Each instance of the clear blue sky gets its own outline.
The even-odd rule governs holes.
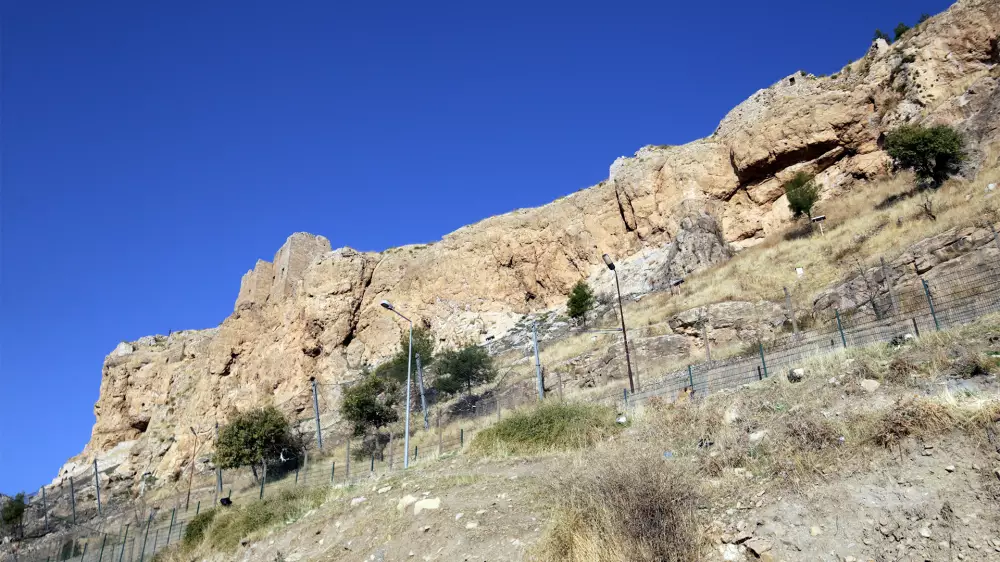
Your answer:
[[[799,69],[830,74],[865,52],[874,30],[943,10],[949,3],[931,0],[605,3],[600,5],[501,2],[483,3],[368,2],[90,1],[2,0],[2,242],[0,387],[0,492],[34,488],[54,477],[61,463],[81,450],[90,435],[103,358],[120,341],[172,330],[215,326],[231,311],[241,276],[259,258],[269,259],[290,233],[302,230],[327,236],[333,244],[374,251],[401,244],[432,241],[465,224],[517,208],[538,205],[605,179],[610,162],[646,144],[680,144],[711,133],[725,112],[752,93]]]

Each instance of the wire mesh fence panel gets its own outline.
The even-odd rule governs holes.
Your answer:
[[[429,387],[425,389],[426,417],[419,397],[413,401],[408,449],[402,422],[382,431],[392,438],[367,450],[328,415],[337,409],[343,385],[316,385],[323,448],[315,437],[316,418],[303,415],[298,425],[308,435],[305,454],[282,463],[217,471],[200,460],[192,474],[189,465],[169,484],[140,481],[139,497],[112,485],[118,474],[116,465],[86,467],[28,498],[24,521],[24,536],[29,539],[60,532],[60,544],[27,553],[18,559],[28,562],[48,560],[115,561],[146,559],[182,540],[184,530],[193,518],[207,509],[222,508],[222,499],[239,506],[295,488],[353,484],[402,470],[406,460],[417,466],[462,450],[471,443],[476,428],[500,420],[540,398],[531,338],[507,350],[500,374],[503,383],[474,395],[461,395],[446,403]],[[989,314],[1000,313],[1000,260],[963,263],[959,257],[916,277],[901,267],[880,267],[865,269],[844,296],[845,310],[812,315],[795,330],[786,324],[768,338],[741,342],[735,347],[715,352],[724,358],[681,366],[660,357],[677,357],[677,337],[666,323],[640,329],[633,351],[632,373],[639,383],[636,393],[630,394],[620,330],[540,338],[539,348],[547,398],[561,400],[568,389],[568,373],[598,373],[611,383],[605,388],[584,389],[578,380],[581,399],[619,409],[637,406],[652,399],[674,400],[685,395],[694,398],[786,373],[814,356],[877,343],[901,343],[908,338],[964,325]]]

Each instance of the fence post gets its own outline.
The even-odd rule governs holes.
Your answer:
[[[390,427],[389,434],[389,471],[393,470],[394,464],[394,453],[393,436],[393,432]]]
[[[495,399],[496,403],[496,407],[497,421],[498,423],[501,419],[501,406],[500,397],[496,395]]]
[[[371,453],[371,461],[370,472],[374,472],[374,453]]]
[[[414,449],[414,453],[413,460],[417,462],[418,456],[419,445],[415,445]]]
[[[940,326],[937,318],[936,313],[934,306],[932,297],[926,280],[921,279],[922,284],[929,306],[931,314],[935,324],[935,329],[940,332]]]
[[[72,476],[70,478],[70,490],[71,494],[70,497],[72,513],[73,523],[76,524],[77,520],[75,500],[75,491],[74,484]]]
[[[763,377],[761,367],[759,364],[757,367],[758,377],[758,379],[759,381],[763,379]]]
[[[101,562],[103,559],[103,551],[104,553],[107,537],[107,533],[104,533],[101,545],[101,549],[99,555],[98,561]]]
[[[157,528],[154,532],[154,542],[152,546],[152,551],[155,555],[157,545],[158,543],[158,536],[159,528]]]
[[[703,318],[703,338],[705,345],[706,361],[710,362],[712,361],[711,354],[710,345],[708,337],[708,328],[709,322],[708,307],[706,306]]]
[[[96,498],[98,513],[100,515],[102,515],[102,510],[100,494],[99,476],[97,460],[96,457],[93,464],[94,468],[94,474],[96,494]]]
[[[765,356],[763,347],[762,342],[758,343],[759,348],[759,352],[761,359],[763,370],[763,375],[765,378],[768,377],[768,373]]]
[[[331,484],[335,484],[335,461],[332,461],[331,468]]]
[[[623,397],[624,403],[626,410],[628,407],[628,390],[627,388],[623,388]]]
[[[892,315],[895,316],[898,314],[898,307],[890,279],[888,275],[886,264],[884,258],[880,256],[880,261],[883,277],[890,300],[891,310]]]
[[[200,511],[200,499],[196,504],[196,516],[199,515]]]
[[[784,292],[787,311],[792,323],[793,329],[793,336],[796,342],[799,338],[799,332],[797,322],[791,300],[790,294],[786,286],[782,288]]]
[[[693,377],[693,372],[692,365],[689,364],[687,368],[689,379],[689,387],[691,391],[692,396],[694,392],[695,391]]]
[[[426,402],[422,368],[420,355],[419,352],[416,356],[417,375],[420,394],[421,404],[424,421],[424,428],[425,430],[429,428],[429,420]]]
[[[89,540],[88,538],[86,543],[85,541],[81,556],[81,562],[84,562],[89,544]]]
[[[151,513],[148,519],[141,550],[140,553],[140,562],[144,561],[144,556],[147,542],[148,538],[148,532],[152,522],[153,518],[153,514]]]
[[[346,457],[345,461],[346,463],[345,484],[350,477],[350,439],[348,439],[346,443]]]
[[[839,313],[839,309],[835,309],[836,320],[838,329],[842,342],[843,347],[846,349],[847,347],[846,338],[843,330],[842,325],[841,319]]]
[[[49,531],[49,526],[47,504],[46,493],[46,489],[44,485],[42,487],[42,500],[43,510],[44,524],[46,533],[50,532]]]
[[[297,485],[299,480],[299,473],[300,469],[298,465],[297,464],[295,471],[295,477],[294,484]]]
[[[172,533],[172,529],[175,521],[176,509],[177,508],[173,508],[171,512],[171,517],[167,536],[166,545],[169,546]]]
[[[213,506],[217,505],[218,503],[219,496],[222,492],[223,487],[222,474],[222,468],[217,466],[216,471],[216,488],[215,497],[213,502]],[[216,420],[215,427],[215,440],[217,445],[218,439],[219,424]]]
[[[912,319],[911,317],[912,324],[914,328],[915,334],[915,336],[919,338],[920,334],[918,326],[915,317],[913,317]]]
[[[560,401],[563,401],[563,383],[561,373],[561,371],[557,369],[556,373],[557,375],[558,388],[559,392],[559,397]]]
[[[119,557],[119,562],[122,562],[127,542],[128,532],[130,523],[126,523],[123,535],[122,551],[121,549]]]
[[[438,456],[440,457],[442,453],[443,439],[441,427],[441,413],[439,408],[437,414],[437,420],[436,420],[438,436]]]
[[[463,448],[464,446],[464,428],[460,428],[460,448]]]
[[[536,322],[532,321],[532,337],[534,352],[536,370],[536,374],[539,398],[540,400],[544,400],[544,384],[540,362],[537,339],[537,329]]]
[[[323,446],[320,418],[318,404],[318,400],[317,385],[315,377],[311,377],[312,396],[313,400],[315,425],[316,425],[316,430],[318,447],[322,452]]]
[[[263,499],[266,484],[267,470],[267,465],[266,461],[263,465],[263,472],[261,482],[259,495],[259,499]]]

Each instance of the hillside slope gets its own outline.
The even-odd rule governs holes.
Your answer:
[[[863,58],[829,79],[796,73],[757,93],[731,111],[711,136],[679,147],[645,147],[612,163],[608,180],[539,208],[511,212],[458,230],[435,243],[364,254],[347,248],[331,250],[327,239],[302,233],[291,236],[270,262],[261,261],[243,277],[234,312],[216,328],[157,336],[119,345],[105,360],[93,434],[84,451],[61,470],[58,478],[87,471],[93,458],[105,459],[114,449],[115,478],[128,482],[147,472],[169,480],[178,478],[195,440],[188,428],[193,425],[204,438],[233,409],[271,401],[296,416],[310,408],[310,377],[329,387],[348,380],[363,362],[376,362],[390,353],[404,326],[377,306],[386,298],[448,343],[502,335],[525,314],[561,305],[571,285],[584,277],[606,292],[611,281],[600,260],[603,252],[624,263],[657,252],[683,263],[682,274],[711,265],[694,250],[679,258],[671,249],[686,218],[711,216],[722,239],[738,248],[753,246],[790,218],[780,184],[800,169],[818,174],[825,199],[833,198],[889,171],[887,158],[879,147],[882,134],[898,124],[911,121],[952,123],[966,135],[971,149],[967,172],[972,174],[1000,133],[1000,5],[994,1],[969,0],[958,3],[891,46],[877,40]]]

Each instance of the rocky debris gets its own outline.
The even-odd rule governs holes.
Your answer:
[[[403,511],[411,505],[417,502],[417,498],[411,495],[407,494],[400,499],[397,504],[397,511]]]
[[[870,394],[875,392],[879,388],[880,384],[877,380],[865,379],[859,383],[863,390]]]
[[[762,430],[751,433],[749,436],[749,441],[751,445],[755,445],[761,442],[767,435],[767,430]]]
[[[429,510],[440,510],[441,502],[440,498],[427,498],[418,501],[413,504],[414,510],[414,515],[419,515],[422,511]]]
[[[383,487],[378,489],[377,492],[379,495],[387,493],[392,490],[392,486],[385,486]]]
[[[772,543],[765,539],[756,537],[749,540],[745,543],[748,550],[758,557],[772,548]]]
[[[350,505],[352,507],[356,506],[368,500],[366,499],[368,498],[361,496],[363,497],[356,497],[351,500]]]
[[[465,528],[468,530],[478,528],[479,525],[478,521],[470,521],[466,523]]]
[[[795,383],[800,382],[804,379],[805,373],[804,368],[795,368],[790,370],[787,376],[789,382]]]

